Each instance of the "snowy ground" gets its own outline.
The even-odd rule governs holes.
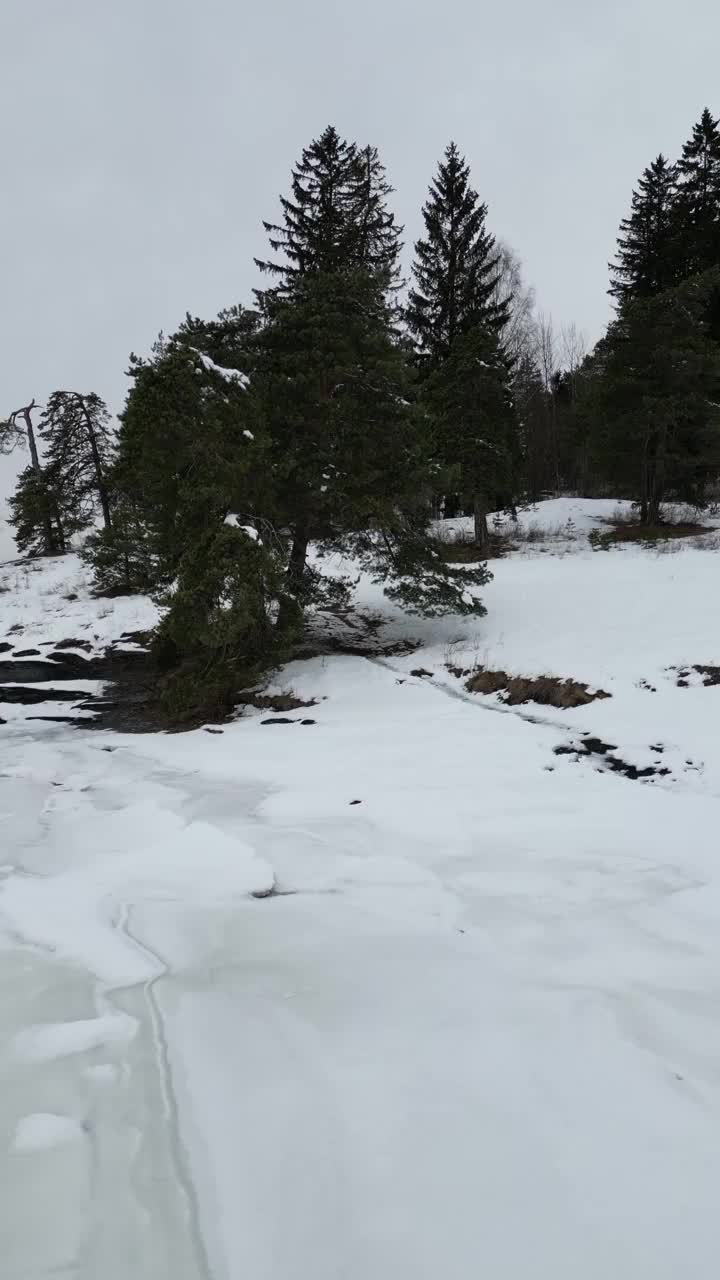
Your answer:
[[[561,554],[523,551],[495,564],[486,619],[425,621],[389,615],[388,635],[417,637],[422,649],[407,657],[317,659],[287,668],[276,682],[318,702],[272,734],[254,710],[220,732],[131,737],[28,722],[23,710],[0,703],[0,950],[0,1017],[6,1040],[0,1063],[0,1254],[3,1280],[369,1280],[530,1280],[714,1279],[720,1240],[715,1204],[720,1175],[720,869],[718,865],[720,687],[678,687],[675,667],[720,663],[718,554],[677,543],[665,554],[629,546],[594,553],[580,535]],[[82,570],[70,557],[0,593],[0,641],[20,619],[22,648],[72,636],[98,644],[153,622],[146,601],[88,602]],[[578,710],[503,706],[498,698],[470,696],[445,664],[574,677],[613,695]],[[604,771],[601,760],[554,754],[584,734],[599,735],[633,763],[662,762],[670,774],[635,783]],[[573,522],[586,530],[602,511],[581,502]],[[556,504],[545,504],[532,518],[557,526]],[[66,583],[76,600],[57,601],[51,575]],[[363,603],[380,608],[380,594],[365,585]]]

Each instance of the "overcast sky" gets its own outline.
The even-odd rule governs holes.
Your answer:
[[[249,298],[257,277],[252,258],[266,248],[260,219],[277,215],[277,198],[302,147],[332,121],[343,135],[379,146],[396,193],[393,201],[409,242],[416,236],[428,181],[447,140],[454,138],[471,164],[474,185],[489,206],[489,226],[519,251],[541,308],[598,338],[607,319],[607,262],[639,172],[661,149],[675,156],[705,103],[720,115],[720,5],[714,0],[507,0],[489,5],[477,0],[178,0],[0,0],[0,413],[59,387],[97,391],[117,410],[123,403],[128,352],[145,352],[159,329],[172,329],[187,311],[209,317],[224,305]],[[10,466],[0,458],[7,485]]]

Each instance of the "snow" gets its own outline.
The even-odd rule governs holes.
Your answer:
[[[92,645],[86,656],[94,652],[101,653],[108,644],[119,639],[123,633],[151,629],[158,620],[158,607],[147,597],[138,596],[92,599],[92,572],[75,553],[47,560],[0,562],[0,640],[17,640],[17,648],[38,648],[68,639],[80,639]]]
[[[247,1274],[255,1280],[465,1280],[469,1276],[601,1280],[714,1276],[720,1239],[715,1203],[718,1182],[720,887],[717,841],[720,687],[677,687],[677,666],[720,662],[716,553],[677,542],[668,555],[628,545],[594,553],[585,536],[601,517],[597,504],[563,499],[520,517],[544,523],[549,537],[494,563],[485,618],[407,619],[362,578],[361,604],[384,612],[388,639],[416,638],[421,648],[403,657],[326,656],[285,666],[274,685],[316,702],[268,734],[264,715],[240,714],[219,733],[129,736],[27,722],[21,714],[0,728],[0,818],[4,834],[0,885],[0,1018],[6,1037],[0,1123],[19,1173],[8,1186],[4,1270],[11,1279],[61,1273],[105,1280],[218,1280]],[[63,569],[53,561],[0,597],[0,641],[17,615],[31,634],[115,636],[147,601],[93,602],[68,557],[79,600],[52,602]],[[499,698],[470,695],[447,664],[574,677],[612,695],[576,710],[504,706]],[[662,761],[670,775],[636,783],[603,770],[602,759],[554,754],[583,734],[600,735],[625,761]],[[571,511],[575,532],[560,555],[553,535]],[[30,1226],[39,1197],[43,1205],[43,1233]]]
[[[224,525],[239,529],[254,541],[260,541],[259,535],[257,529],[253,526],[241,523],[241,516],[230,514],[224,519]]]
[[[137,1026],[136,1021],[120,1013],[89,1019],[81,1019],[70,1022],[27,1027],[15,1037],[13,1047],[16,1054],[23,1060],[28,1062],[48,1060],[114,1043],[124,1043],[135,1034]]]
[[[15,1152],[35,1152],[82,1137],[82,1130],[72,1118],[51,1113],[36,1113],[21,1118],[17,1123],[13,1146]]]
[[[221,377],[224,381],[237,384],[243,389],[247,389],[250,381],[247,375],[238,370],[226,368],[217,364],[207,355],[193,348],[194,351],[206,371],[214,373]]]

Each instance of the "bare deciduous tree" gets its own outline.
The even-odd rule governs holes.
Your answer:
[[[568,376],[573,404],[577,398],[577,375],[588,353],[588,343],[586,334],[578,328],[575,322],[561,326],[559,349],[562,365]]]
[[[494,304],[508,308],[508,320],[501,333],[503,346],[514,364],[518,363],[522,357],[530,355],[536,342],[535,298],[534,289],[523,280],[521,259],[509,245],[500,242],[496,245],[499,255],[498,271],[493,298]]]

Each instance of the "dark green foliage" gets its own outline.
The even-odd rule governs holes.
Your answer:
[[[246,375],[251,375],[254,364],[256,340],[260,324],[259,311],[236,305],[221,311],[215,320],[206,321],[188,314],[176,333],[165,345],[170,346],[180,346],[206,355],[221,368],[240,371]],[[161,348],[165,340],[161,338],[160,343]]]
[[[703,505],[707,480],[720,471],[720,347],[710,333],[714,305],[720,285],[720,271],[716,270],[688,280],[674,290],[627,304],[596,351],[595,446],[605,475],[639,502],[643,523],[658,524],[663,500],[676,499]]]
[[[50,396],[40,421],[39,434],[45,444],[45,465],[52,474],[62,506],[73,512],[74,529],[79,530],[91,524],[98,513],[102,515],[106,530],[111,526],[108,474],[112,459],[113,439],[108,409],[98,395],[56,391]]]
[[[63,506],[56,476],[51,470],[30,465],[23,470],[18,479],[14,495],[9,499],[10,515],[9,523],[14,527],[16,543],[20,552],[32,557],[64,553],[67,548],[67,539],[78,527],[74,520],[73,510]]]
[[[483,554],[488,550],[487,512],[495,507],[510,505],[516,491],[519,466],[519,444],[514,405],[510,389],[508,368],[496,334],[490,329],[475,326],[457,337],[448,355],[429,379],[426,395],[436,421],[436,451],[443,468],[454,481],[450,486],[471,500],[474,510],[476,540]]]
[[[500,256],[493,237],[486,228],[487,205],[481,204],[469,181],[469,168],[454,143],[450,143],[430,188],[429,198],[423,208],[425,235],[416,242],[413,272],[416,286],[410,291],[406,317],[422,363],[433,367],[447,357],[457,337],[478,326],[500,332],[508,320],[509,300],[497,298],[497,284],[500,267]]]
[[[678,182],[676,204],[676,228],[681,276],[687,276],[720,266],[720,130],[717,122],[706,107],[683,149],[682,157],[677,166]]]
[[[633,195],[630,216],[621,222],[616,263],[610,265],[612,278],[609,292],[621,304],[631,299],[651,297],[672,286],[677,280],[677,254],[674,204],[677,176],[676,168],[661,153],[644,172]]]
[[[432,442],[428,417],[416,406],[406,357],[395,337],[381,281],[373,273],[359,272],[351,274],[312,274],[298,281],[291,301],[276,300],[271,306],[254,384],[269,439],[278,527],[288,527],[292,536],[284,606],[280,622],[293,618],[318,584],[307,575],[306,560],[310,541],[355,551],[390,578],[407,579],[411,559],[419,565],[430,551],[426,534],[432,462]],[[448,598],[460,604],[463,592],[445,575]],[[418,598],[423,594],[420,579],[414,583]],[[441,565],[434,576],[439,580],[444,571]],[[437,596],[435,582],[429,595]]]
[[[95,531],[88,536],[81,551],[82,558],[93,568],[96,591],[102,595],[116,595],[151,592],[160,580],[160,569],[157,556],[153,553],[153,539],[146,523],[142,518],[135,502],[115,487],[112,511],[112,526]]]
[[[356,162],[357,173],[354,182],[354,199],[353,222],[357,227],[355,242],[354,265],[356,269],[365,270],[373,274],[389,289],[400,288],[399,256],[402,248],[402,228],[396,224],[394,214],[389,210],[387,202],[394,190],[386,179],[386,172],[376,147],[367,146],[358,151]]]
[[[281,652],[273,622],[281,580],[277,557],[244,529],[222,523],[217,528],[208,528],[183,554],[178,569],[177,580],[167,600],[169,607],[157,632],[154,651],[165,674],[161,684],[161,703],[174,718],[191,720],[209,713],[221,713],[231,710],[235,695],[254,681]]]
[[[386,181],[385,172],[375,148],[358,149],[356,145],[340,138],[335,128],[330,126],[304,150],[300,161],[292,173],[292,197],[280,197],[283,219],[282,224],[264,223],[273,251],[283,255],[284,261],[256,261],[261,270],[277,279],[275,291],[286,297],[297,280],[310,273],[352,272],[361,268],[377,275],[387,288],[397,282],[401,232],[386,204],[392,189]],[[262,304],[267,294],[261,291],[257,294]]]
[[[517,446],[521,460],[521,478],[518,488],[531,502],[539,500],[545,492],[556,486],[556,472],[552,469],[555,458],[551,413],[551,403],[535,360],[528,355],[523,355],[513,370],[512,389],[516,412]]]
[[[249,500],[247,476],[251,473],[260,484],[263,466],[257,456],[262,450],[244,369],[237,367],[248,355],[257,318],[234,310],[210,325],[187,319],[176,337],[158,342],[151,360],[131,359],[132,386],[122,418],[113,483],[125,507],[125,526],[142,534],[141,561],[156,567],[159,582],[171,582],[189,543],[221,524],[226,512],[239,508],[240,500]],[[229,362],[223,366],[202,348],[206,345]],[[118,547],[119,561],[125,553]]]
[[[486,609],[475,592],[492,578],[484,562],[472,566],[449,563],[440,556],[435,541],[428,529],[427,506],[413,506],[408,502],[404,509],[398,509],[369,547],[362,539],[348,540],[347,548],[354,552],[360,564],[370,572],[374,581],[382,584],[385,595],[409,612],[422,616],[438,616],[450,613],[467,616],[484,616]]]

